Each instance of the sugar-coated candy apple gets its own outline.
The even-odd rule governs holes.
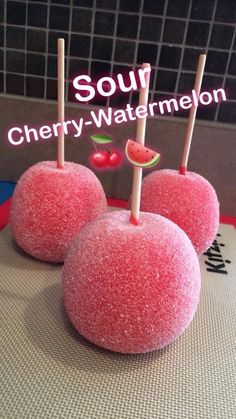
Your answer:
[[[62,291],[64,304],[69,318],[77,331],[83,336],[98,346],[114,351],[124,353],[144,353],[162,348],[172,342],[181,335],[190,323],[195,313],[199,299],[200,285],[200,274],[198,258],[189,238],[178,226],[169,220],[159,215],[147,213],[141,213],[138,225],[130,223],[130,211],[118,211],[105,214],[85,226],[73,241],[66,257],[62,275]]]
[[[13,195],[10,217],[10,223],[13,235],[19,246],[26,252],[34,257],[45,261],[56,262],[63,262],[71,241],[84,225],[106,211],[107,207],[105,195],[101,184],[93,172],[84,166],[74,163],[66,162],[63,168],[57,169],[57,163],[52,161],[45,161],[36,164],[29,168],[22,176],[18,182]]]
[[[212,186],[205,178],[194,172],[187,171],[185,175],[180,174],[175,170],[166,169],[154,171],[143,179],[142,185],[141,206],[141,210],[144,211],[159,214],[171,220],[184,230],[190,239],[196,251],[199,256],[205,252],[213,242],[219,226],[219,204],[215,190]]]

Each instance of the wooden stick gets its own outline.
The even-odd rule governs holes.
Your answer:
[[[64,121],[64,82],[65,84],[64,77],[64,63],[65,59],[64,54],[64,40],[63,38],[59,38],[57,42],[58,60],[58,122],[62,124]],[[58,146],[57,167],[59,168],[63,168],[64,166],[64,134],[63,125],[59,126],[58,135]]]
[[[130,220],[133,224],[137,225],[139,220],[140,206],[141,194],[142,172],[142,168],[140,167],[134,166],[133,177],[132,194],[131,213]],[[144,145],[145,140],[146,122],[146,117],[144,118],[137,118],[136,140],[138,144]],[[148,100],[149,87],[150,79],[150,71],[145,73],[145,77],[146,85],[145,87],[140,87],[139,102],[139,106],[142,105],[147,106]],[[150,68],[150,64],[146,63],[142,63],[142,69]]]
[[[179,173],[184,175],[186,174],[190,150],[194,127],[196,116],[197,110],[197,106],[193,105],[191,108],[189,116],[188,124],[186,133],[184,147],[183,152],[180,169],[179,168]],[[194,89],[196,93],[197,99],[199,95],[201,88],[204,71],[205,66],[206,56],[205,54],[201,54],[199,57],[198,66],[194,85]]]

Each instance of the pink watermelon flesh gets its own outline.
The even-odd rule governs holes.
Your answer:
[[[159,155],[158,153],[148,148],[141,145],[134,141],[128,140],[126,151],[128,159],[131,161],[135,164],[135,163],[148,165],[152,165],[152,161],[154,164]]]

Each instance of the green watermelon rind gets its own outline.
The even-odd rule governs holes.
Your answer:
[[[153,167],[160,161],[160,157],[161,157],[159,153],[153,151],[155,154],[154,158],[148,162],[146,163],[138,163],[129,157],[128,151],[128,147],[129,143],[131,140],[128,140],[126,144],[125,151],[126,156],[129,162],[135,166],[143,168],[149,168]]]
[[[159,153],[156,157],[156,160],[154,159],[153,158],[154,162],[153,163],[147,166],[144,167],[149,168],[153,167],[159,163],[161,155],[160,157],[160,155]]]

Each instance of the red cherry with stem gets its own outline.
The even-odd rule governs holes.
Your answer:
[[[92,164],[96,167],[99,168],[104,168],[108,166],[109,166],[109,155],[107,151],[103,150],[99,151],[98,151],[92,154],[91,159]]]
[[[122,160],[122,156],[120,152],[118,150],[114,150],[110,152],[109,157],[109,165],[112,167],[116,167],[120,166]]]

